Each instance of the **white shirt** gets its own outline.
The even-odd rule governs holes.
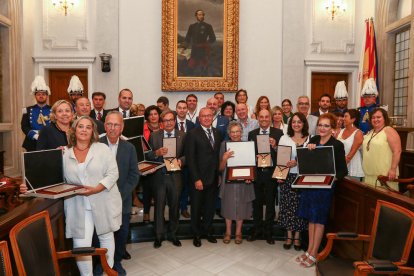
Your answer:
[[[201,126],[205,133],[208,139],[210,139],[209,136],[208,132],[208,128],[207,128],[201,125]],[[210,130],[211,136],[213,140],[214,143],[214,134],[212,128],[212,127],[209,128]]]
[[[185,132],[187,132],[186,119],[182,120],[181,119],[177,117],[177,121],[178,129],[181,130],[181,124],[179,123],[183,122],[184,133]]]
[[[164,130],[164,138],[172,138],[175,137],[174,133],[175,135],[174,131],[173,129],[170,133],[172,135],[169,137],[168,136],[168,134],[170,132],[168,132]]]
[[[114,157],[116,158],[118,145],[119,145],[119,137],[117,140],[115,144],[112,144],[109,140],[107,136],[107,139],[109,148],[111,151]]]
[[[266,131],[266,134],[269,135],[270,135],[270,127],[266,128],[268,129],[264,129],[260,128],[260,130],[259,134],[263,134],[263,131]]]
[[[196,119],[198,116],[199,112],[197,108],[193,111],[195,112],[191,114],[189,110],[187,113],[186,118],[195,124],[196,123]]]
[[[126,118],[129,118],[130,116],[130,110],[125,110],[126,112]],[[124,110],[120,107],[118,108],[119,110],[119,112],[121,112],[123,116],[123,114]]]
[[[95,109],[94,108],[95,114],[95,119],[99,120],[98,119],[98,114],[100,114],[102,119],[103,115],[103,109],[99,111]]]

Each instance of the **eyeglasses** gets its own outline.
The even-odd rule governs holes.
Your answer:
[[[165,123],[171,123],[175,122],[175,119],[166,119],[162,121]]]
[[[105,125],[109,128],[113,128],[117,129],[121,128],[121,124],[106,123]]]
[[[198,117],[205,118],[211,118],[214,116],[212,115],[201,115]]]
[[[323,128],[329,128],[332,126],[328,124],[318,124],[318,127]]]
[[[237,131],[230,131],[230,134],[237,134],[242,132],[239,130],[235,130]]]
[[[308,103],[299,102],[299,103],[297,104],[301,106],[306,105],[306,106],[310,104]]]

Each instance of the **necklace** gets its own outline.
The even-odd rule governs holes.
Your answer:
[[[384,126],[377,132],[374,131],[374,129],[369,140],[367,143],[367,144],[366,148],[368,152],[370,149],[370,144],[371,140],[383,130],[385,126]]]
[[[87,148],[81,149],[79,149],[76,145],[75,147],[78,151],[82,152],[88,149],[89,149],[90,146],[85,147]]]

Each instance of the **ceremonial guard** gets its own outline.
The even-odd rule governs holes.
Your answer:
[[[37,140],[39,136],[39,130],[45,126],[50,125],[50,115],[51,107],[47,103],[48,96],[51,94],[50,89],[46,84],[44,78],[38,75],[32,83],[31,88],[31,94],[35,96],[36,104],[25,108],[23,108],[23,114],[21,122],[21,128],[26,136],[22,145],[27,151],[32,151],[36,150],[36,146]]]
[[[339,112],[343,114],[348,111],[347,104],[348,106],[348,94],[345,81],[338,81],[335,87],[335,91],[334,96],[336,107],[332,112],[332,113]]]
[[[83,96],[84,89],[82,84],[78,76],[74,75],[71,78],[67,91],[69,95],[71,102],[72,108],[76,114],[76,100],[81,97]]]
[[[359,129],[363,132],[364,136],[371,128],[370,124],[369,123],[369,114],[374,108],[378,107],[376,101],[378,94],[378,92],[376,84],[374,79],[370,78],[365,81],[363,88],[361,92],[361,96],[363,97],[364,106],[359,108],[360,116]]]

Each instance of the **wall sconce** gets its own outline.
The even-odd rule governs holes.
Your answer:
[[[101,60],[101,68],[102,72],[110,72],[111,70],[110,63],[110,59],[111,61],[112,55],[111,54],[101,53],[103,54],[99,54],[99,56]]]
[[[335,16],[339,16],[343,15],[346,11],[346,5],[343,0],[327,0],[324,5],[324,6],[326,10],[329,14],[333,22]]]
[[[73,0],[52,0],[52,3],[55,8],[60,9],[64,11],[64,15],[67,16],[68,10],[71,6],[73,8],[75,4],[75,1]]]

